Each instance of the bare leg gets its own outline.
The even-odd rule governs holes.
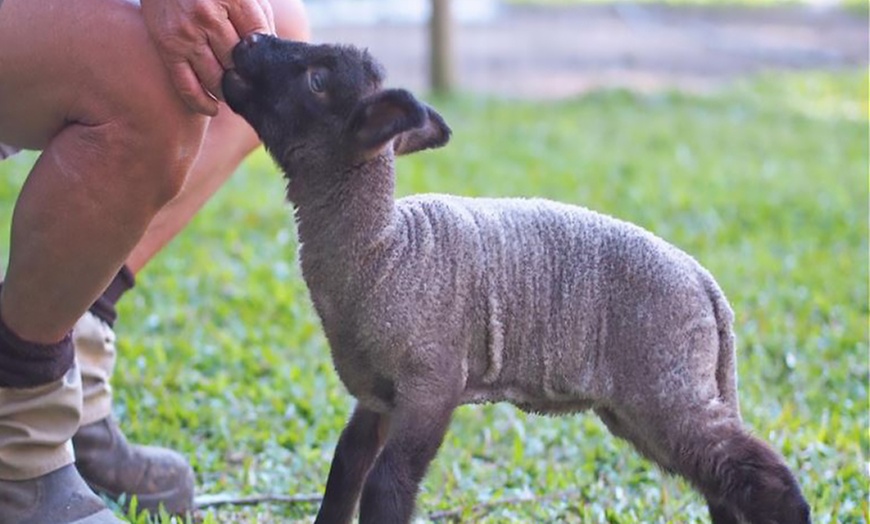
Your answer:
[[[62,338],[111,280],[158,210],[177,194],[199,150],[206,120],[191,113],[172,90],[162,64],[152,48],[136,5],[116,0],[87,0],[73,4],[60,0],[48,0],[35,4],[22,0],[6,0],[0,13],[0,49],[5,49],[0,66],[0,136],[11,143],[44,149],[21,191],[13,216],[9,265],[0,300],[0,310],[8,326],[22,338],[39,343],[54,343]],[[82,31],[81,27],[99,27],[100,31]],[[51,38],[33,38],[34,34],[50,34]]]
[[[160,209],[178,195],[199,153],[207,120],[191,113],[178,97],[144,27],[137,2],[133,0],[84,0],[80,2],[7,0],[0,11],[0,140],[22,147],[44,150],[21,192],[14,213],[10,262],[0,300],[8,340],[26,339],[27,343],[45,345],[53,354],[66,355],[70,340],[64,337],[129,256]],[[65,446],[81,414],[81,385],[62,400],[76,406],[58,419],[66,404],[31,390],[16,390],[9,380],[10,389],[0,387],[5,412],[0,429],[0,464],[6,480],[0,480],[0,522],[17,522],[23,519],[51,522],[99,513],[103,518],[87,522],[117,522],[97,498],[90,506],[66,504],[75,497],[84,502],[79,486],[93,497],[70,464],[72,459]],[[22,466],[2,459],[26,444],[43,450]],[[213,150],[233,151],[220,141],[238,139],[241,149],[255,147],[237,133],[215,133]],[[17,418],[27,418],[27,430],[41,437],[16,444],[19,433],[6,431]],[[16,342],[3,352],[6,359],[18,358]],[[35,414],[39,406],[47,415],[38,419]],[[53,517],[33,517],[33,510]],[[213,161],[221,165],[230,155]],[[208,163],[198,172],[209,173]],[[37,491],[47,496],[35,500]],[[304,27],[304,18],[293,22]],[[200,198],[203,203],[213,190]]]
[[[228,179],[245,157],[260,144],[254,132],[241,117],[233,113],[225,104],[221,104],[218,116],[210,120],[201,152],[194,165],[180,194],[160,210],[127,260],[127,266],[136,274],[167,244],[181,231],[212,196]],[[301,0],[272,0],[277,32],[280,37],[296,40],[309,40],[309,29]]]
[[[104,495],[117,500],[122,492],[127,494],[126,500],[135,495],[140,509],[156,512],[160,505],[172,513],[182,513],[192,508],[195,474],[186,459],[174,451],[154,446],[139,446],[128,442],[111,415],[111,391],[109,384],[115,360],[114,333],[109,324],[115,320],[114,303],[119,293],[131,282],[124,276],[91,308],[96,315],[86,314],[76,326],[74,335],[76,354],[81,367],[84,403],[82,425],[73,437],[77,468],[85,480]],[[159,212],[128,259],[127,268],[137,272],[184,227],[192,217],[227,179],[242,160],[258,143],[252,129],[222,104],[219,116],[209,120],[203,145],[180,193]],[[287,37],[301,39],[307,37],[306,19],[299,0],[277,0],[273,2],[279,34]]]
[[[153,47],[135,3],[119,0],[46,1],[6,0],[0,10],[0,140],[18,146],[44,150],[25,183],[14,210],[9,265],[0,300],[4,321],[3,359],[22,362],[22,378],[36,374],[20,347],[40,345],[45,361],[71,354],[71,341],[65,335],[112,278],[159,209],[177,194],[199,150],[207,119],[191,113],[176,94]],[[58,381],[44,380],[44,387],[57,394],[47,395],[42,388],[21,388],[16,380],[4,379],[0,387],[3,415],[0,419],[0,522],[66,522],[83,520],[96,523],[119,522],[83,481],[73,465],[69,440],[81,420],[82,390],[75,367],[66,373],[70,388],[56,389]],[[29,458],[23,464],[16,456]]]
[[[388,423],[388,417],[357,406],[337,445],[330,469],[324,497],[315,522],[319,524],[349,524],[352,520],[364,481],[382,446],[386,434]]]

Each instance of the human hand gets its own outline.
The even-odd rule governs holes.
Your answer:
[[[254,32],[274,34],[274,23],[271,6],[268,0],[141,0],[141,8],[147,29],[169,71],[171,79],[180,96],[188,106],[196,112],[210,116],[216,115],[218,110],[218,99],[222,99],[221,80],[224,70],[232,67],[231,50],[240,39]]]

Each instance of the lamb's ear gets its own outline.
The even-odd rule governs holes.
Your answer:
[[[394,151],[396,155],[404,155],[427,149],[439,148],[447,144],[450,138],[452,131],[440,114],[430,107],[425,106],[427,116],[426,120],[422,126],[407,131],[397,136],[393,143]]]
[[[378,152],[397,136],[412,129],[421,128],[427,120],[426,108],[408,91],[400,89],[388,89],[376,93],[358,102],[348,120],[345,130],[346,136],[365,154],[374,154]]]

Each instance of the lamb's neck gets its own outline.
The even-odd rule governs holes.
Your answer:
[[[392,223],[395,211],[394,194],[394,170],[392,154],[385,154],[338,174],[291,179],[288,185],[288,196],[295,207],[300,242],[303,246],[303,258],[330,259],[336,262],[358,256],[380,239],[384,230]]]

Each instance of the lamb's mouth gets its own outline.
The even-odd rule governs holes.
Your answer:
[[[250,81],[245,78],[234,68],[225,72],[222,81],[222,89],[225,100],[233,110],[237,111],[246,100],[252,90],[252,85]]]

